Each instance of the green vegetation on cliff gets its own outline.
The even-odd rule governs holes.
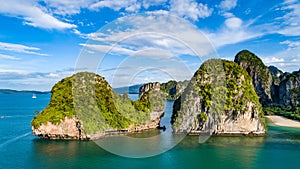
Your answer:
[[[75,114],[74,105],[72,95],[72,77],[69,77],[62,80],[53,87],[51,91],[52,94],[50,103],[48,105],[41,113],[37,115],[31,123],[34,128],[38,128],[41,124],[46,124],[48,121],[54,124],[57,124],[66,117],[72,118]]]
[[[140,96],[139,100],[138,100],[133,103],[135,106],[137,110],[142,111],[160,111],[164,109],[164,105],[163,94],[158,90],[150,90]]]
[[[296,107],[300,108],[300,88],[294,88],[289,90],[291,97],[291,106],[294,110]]]
[[[179,97],[186,87],[188,85],[189,81],[185,80],[186,81],[181,81],[177,82],[177,81],[172,80],[165,83],[162,83],[160,87],[160,90],[165,93],[165,96],[167,100],[175,100]]]
[[[247,72],[235,63],[227,60],[211,59],[204,63],[200,68],[195,74],[196,77],[201,77],[201,80],[197,80],[197,84],[200,89],[200,95],[204,102],[204,107],[213,106],[216,113],[220,114],[223,112],[222,110],[228,111],[243,112],[246,106],[244,105],[248,102],[251,102],[260,106],[257,94],[255,92],[252,84],[251,79]],[[224,97],[223,93],[227,97],[225,98],[226,102],[222,102],[220,99]],[[220,107],[222,106],[214,103],[224,104],[222,105],[225,107]],[[218,64],[222,61],[222,66]],[[221,81],[225,78],[224,82]]]
[[[238,52],[234,60],[234,62],[238,63],[238,64],[242,62],[244,62],[248,64],[253,66],[257,66],[258,68],[263,69],[268,68],[262,61],[262,60],[253,53],[247,50],[243,50],[239,52]]]
[[[235,57],[234,62],[238,63],[238,64],[246,70],[252,79],[252,82],[254,86],[255,90],[259,97],[260,101],[263,106],[267,106],[272,103],[272,99],[277,96],[274,96],[274,93],[271,92],[271,87],[273,83],[273,78],[272,74],[267,66],[263,63],[261,59],[253,53],[247,50],[241,50]]]
[[[220,115],[225,113],[226,114],[230,113],[234,117],[241,113],[241,114],[246,111],[247,105],[250,102],[255,105],[258,114],[261,120],[261,123],[264,124],[264,117],[261,105],[258,97],[253,87],[251,78],[245,70],[236,63],[230,61],[218,59],[212,59],[203,63],[194,75],[190,83],[180,98],[175,101],[172,119],[175,128],[180,126],[182,122],[181,116],[190,111],[191,111],[189,107],[194,105],[189,105],[189,101],[190,102],[194,103],[196,98],[199,97],[201,105],[200,104],[198,119],[200,119],[200,123],[206,121],[207,119],[203,112],[209,112]]]
[[[133,124],[144,124],[148,121],[150,121],[150,113],[152,110],[145,95],[137,101],[131,101],[125,93],[123,96],[115,93],[103,77],[100,76],[93,73],[81,72],[60,81],[51,89],[52,96],[49,105],[40,113],[34,118],[31,124],[34,128],[38,128],[41,124],[45,124],[48,122],[55,124],[59,124],[65,117],[72,118],[76,117],[83,125],[85,133],[92,134],[99,131],[127,129]]]

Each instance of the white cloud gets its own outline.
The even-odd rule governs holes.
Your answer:
[[[282,44],[286,44],[288,46],[288,50],[290,50],[294,48],[300,47],[300,41],[294,41],[286,40],[282,42],[279,43]]]
[[[200,18],[205,18],[209,17],[212,13],[213,9],[209,8],[208,7],[206,4],[199,3],[194,0],[171,0],[170,3],[170,12],[178,16],[192,19],[192,20],[196,21]]]
[[[225,22],[226,26],[231,29],[235,29],[240,28],[242,24],[242,20],[236,17],[232,17],[225,20]]]
[[[27,46],[19,44],[9,43],[4,42],[0,42],[0,50],[9,51],[11,51],[21,53],[37,55],[44,56],[49,56],[46,54],[35,52],[40,50],[39,48]]]
[[[97,32],[86,35],[80,35],[83,37],[89,38],[97,43],[95,44],[89,44],[88,47],[97,47],[99,51],[106,50],[111,48],[116,51],[120,52],[124,54],[132,54],[137,51],[143,50],[154,49],[158,49],[167,51],[171,51],[175,56],[182,55],[199,55],[201,56],[206,55],[213,50],[209,42],[203,34],[193,25],[184,20],[173,16],[171,17],[168,15],[160,15],[155,14],[147,16],[132,16],[118,19],[116,23],[112,24],[113,25],[115,24],[120,25],[120,29],[124,25],[125,30],[115,30],[110,33]],[[131,29],[125,28],[130,25]],[[125,50],[121,50],[122,47]]]
[[[45,75],[51,78],[57,78],[61,76],[57,73],[50,73],[47,75]]]
[[[166,0],[106,0],[96,1],[94,0],[95,1],[93,4],[89,5],[89,8],[95,10],[100,9],[105,7],[110,8],[116,11],[118,11],[122,9],[125,9],[125,11],[130,12],[139,12],[139,11],[143,6],[146,10],[147,9],[152,6],[163,5],[168,1]]]
[[[103,8],[105,7],[110,8],[116,11],[117,11],[123,8],[131,8],[131,7],[132,6],[134,6],[138,3],[137,0],[104,0],[100,1],[91,5],[90,8],[95,10],[98,9]],[[132,8],[133,8],[135,7],[133,7]]]
[[[285,62],[284,58],[270,57],[264,57],[266,58],[262,58],[262,59],[264,63],[270,65],[268,64],[281,63]]]
[[[82,36],[82,33],[77,29],[73,29],[73,33],[77,35]]]
[[[222,10],[227,11],[232,9],[236,7],[237,5],[237,0],[223,0],[220,4],[219,6]]]
[[[145,13],[149,15],[168,15],[170,12],[166,10],[156,10],[154,11],[146,11]]]
[[[10,69],[0,69],[0,73],[14,73],[18,74],[25,75],[29,74],[30,72],[24,70]]]
[[[191,78],[195,70],[191,71],[188,66],[183,62],[179,60],[166,58],[162,60],[153,60],[152,56],[150,57],[142,57],[138,56],[133,56],[128,58],[119,65],[121,68],[117,67],[114,73],[110,72],[100,72],[100,74],[105,74],[107,78],[106,78],[113,87],[127,86],[134,81],[134,83],[139,82],[146,83],[150,81],[154,82],[155,81],[164,82],[167,80],[185,80]],[[131,68],[125,69],[121,69],[123,67],[127,67],[132,66]],[[143,54],[147,54],[146,52]],[[156,56],[160,57],[159,55]]]
[[[56,14],[63,15],[72,15],[80,13],[81,9],[83,8],[87,8],[92,4],[96,2],[96,0],[43,0],[47,5],[50,8],[51,12]]]
[[[143,7],[147,9],[148,8],[151,6],[161,5],[167,2],[167,0],[143,0]]]
[[[223,29],[213,33],[208,32],[207,35],[208,37],[211,41],[213,45],[217,48],[227,45],[234,44],[248,40],[261,36],[264,33],[255,32],[251,32],[246,30],[240,29],[242,30],[233,30]]]
[[[56,29],[61,30],[65,29],[74,28],[76,27],[76,25],[64,22],[59,20],[45,11],[45,8],[42,7],[37,4],[36,1],[32,0],[8,0],[10,1],[4,0],[0,0],[0,13],[12,17],[22,18],[24,21],[23,23],[30,26],[42,28],[47,29]]]
[[[278,20],[282,22],[281,28],[279,31],[279,33],[284,35],[291,36],[300,36],[300,2],[298,1],[293,1],[287,0],[283,3],[283,7],[282,7],[279,9],[285,12],[285,15],[281,17],[276,18],[276,20]]]
[[[163,50],[157,49],[147,49],[149,50],[145,50],[135,53],[135,56],[140,57],[154,59],[162,60],[166,59],[170,59],[170,58],[174,57],[174,53],[173,55],[171,52]]]
[[[300,60],[300,46],[287,50],[283,50],[279,52],[275,53],[270,56],[268,56],[262,57],[263,61],[268,65],[273,65],[284,71],[291,72],[297,70],[299,70]]]
[[[261,25],[254,27],[250,27],[251,24],[247,23],[248,22],[245,23],[239,18],[235,16],[231,13],[225,13],[224,17],[225,16],[226,18],[223,26],[221,26],[219,30],[213,32],[207,31],[205,32],[207,36],[211,41],[213,45],[217,48],[227,45],[239,43],[248,40],[256,38],[263,35],[267,33],[267,31],[262,29],[266,26]]]
[[[140,3],[136,3],[134,4],[129,6],[124,9],[128,12],[138,12],[140,9],[141,8],[141,4]]]
[[[0,59],[14,60],[19,60],[21,59],[13,56],[8,55],[0,54]]]
[[[83,37],[90,37],[88,44],[81,44],[84,48],[80,56],[77,66],[79,68],[88,67],[91,71],[98,68],[105,69],[108,62],[110,67],[116,68],[114,71],[97,72],[103,75],[114,86],[125,86],[141,73],[150,69],[152,70],[139,78],[139,81],[147,82],[146,76],[152,80],[160,81],[167,78],[160,76],[153,76],[153,70],[157,70],[170,75],[168,79],[182,80],[191,78],[195,70],[193,66],[192,68],[185,62],[187,58],[179,56],[187,56],[193,58],[195,63],[207,59],[214,50],[210,43],[198,28],[184,19],[171,15],[158,15],[153,13],[148,15],[143,15],[131,16],[120,18],[113,23],[111,23],[112,27],[106,27],[107,30],[100,30],[102,31],[86,35]],[[118,67],[128,67],[130,66],[134,68],[122,69],[118,69]],[[119,63],[117,60],[124,59]]]
[[[117,46],[106,45],[92,44],[80,44],[81,46],[86,47],[93,50],[100,52],[116,54],[121,55],[131,55],[135,53],[135,51],[133,50],[128,49]]]

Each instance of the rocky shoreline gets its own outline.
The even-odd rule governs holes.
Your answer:
[[[117,130],[108,130],[104,132],[99,132],[92,135],[86,134],[83,131],[82,126],[79,121],[77,117],[71,118],[67,118],[67,117],[63,120],[62,120],[60,124],[56,125],[49,122],[46,123],[48,124],[43,124],[38,128],[37,129],[33,127],[32,126],[33,135],[38,136],[42,139],[57,140],[95,140],[104,137],[118,135],[125,135],[129,134],[136,133],[152,129],[159,129],[160,118],[158,118],[154,120],[143,125],[133,126],[135,125],[129,126],[131,127],[127,129]],[[163,114],[163,112],[161,112],[157,114]]]

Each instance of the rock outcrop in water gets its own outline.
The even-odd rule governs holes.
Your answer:
[[[186,81],[181,81],[177,82],[172,80],[165,83],[162,83],[160,89],[161,87],[161,91],[163,91],[165,96],[167,100],[176,100],[182,93],[187,86],[189,82],[190,81],[184,80]]]
[[[189,84],[180,97],[174,102],[172,121],[174,131],[179,133],[183,132],[196,134],[204,132],[209,132],[216,135],[263,135],[265,131],[264,117],[261,105],[258,97],[254,89],[251,78],[245,70],[236,63],[224,60],[217,59],[213,59],[205,62],[194,75]]]
[[[160,83],[158,82],[150,82],[152,83],[147,83],[142,85],[139,89],[139,96],[141,96],[146,93],[150,91],[150,90],[152,91],[154,90],[159,91],[160,89]]]
[[[145,84],[142,85],[139,90],[139,95],[143,95],[146,92],[150,90],[160,91],[163,96],[168,100],[176,100],[181,94],[187,86],[189,82],[190,81],[184,80],[186,81],[181,81],[177,82],[177,81],[172,80],[165,83],[154,82]]]
[[[82,132],[82,126],[79,120],[75,117],[71,118],[66,117],[58,124],[54,124],[50,122],[48,122],[45,124],[41,124],[38,128],[34,128],[33,131],[34,135],[39,136],[45,139],[53,139],[72,140],[85,140],[90,138],[90,136],[85,134],[86,133]]]
[[[272,74],[267,66],[263,63],[261,59],[254,54],[247,50],[241,50],[235,57],[234,62],[238,63],[238,64],[246,70],[251,77],[252,78],[252,82],[254,86],[256,92],[259,97],[260,102],[263,106],[267,106],[271,104],[272,104],[273,100],[272,99],[272,94],[271,90],[273,82],[273,79]]]
[[[81,72],[67,78],[63,79],[54,86],[51,91],[52,95],[49,105],[31,121],[33,134],[48,139],[71,139],[80,140],[91,139],[108,134],[132,132],[158,127],[160,119],[163,113],[163,106],[163,101],[162,97],[151,90],[149,90],[136,101],[132,101],[124,95],[124,96],[114,93],[111,87],[103,77],[93,73]],[[150,102],[154,103],[151,106]]]

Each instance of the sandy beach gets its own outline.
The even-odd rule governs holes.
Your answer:
[[[300,128],[300,122],[298,121],[293,120],[285,118],[286,117],[276,116],[278,115],[274,115],[270,116],[264,116],[269,119],[270,119],[271,122],[276,125],[280,126],[291,127]]]

